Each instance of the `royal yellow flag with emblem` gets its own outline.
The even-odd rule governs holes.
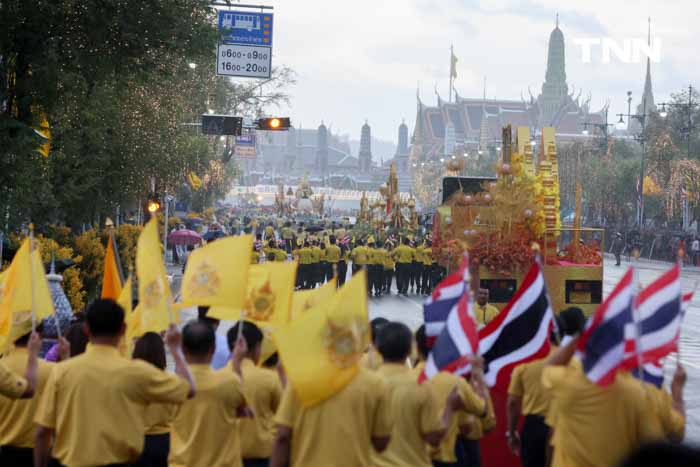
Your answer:
[[[169,283],[167,277],[158,232],[158,221],[154,216],[146,225],[142,231],[137,242],[136,263],[136,271],[138,282],[139,307],[141,312],[141,333],[150,331],[159,332],[167,329],[171,321],[174,321],[171,305],[172,297]]]
[[[246,296],[247,279],[249,274],[250,262],[253,240],[251,235],[222,238],[194,251],[189,255],[182,283],[181,293],[182,299],[181,307],[196,306],[223,306],[238,310],[243,307]]]
[[[101,298],[116,300],[119,298],[122,291],[122,283],[123,281],[121,269],[119,265],[119,258],[115,246],[115,240],[112,232],[110,232],[107,248],[104,261],[104,268],[101,293]]]
[[[297,318],[302,315],[307,311],[313,308],[319,303],[327,300],[335,294],[337,289],[336,284],[336,279],[334,278],[318,288],[295,291],[292,298],[292,304],[290,312],[290,321]]]
[[[276,331],[275,339],[288,379],[304,407],[309,407],[329,398],[346,386],[355,376],[359,370],[358,363],[369,341],[366,283],[366,271],[360,271],[330,298],[319,303],[307,313]]]
[[[274,332],[288,322],[296,278],[297,262],[268,262],[262,264],[250,266],[247,282],[247,288],[243,305],[239,308],[224,306],[210,308],[206,316],[218,319],[227,320],[239,320],[241,317],[256,324],[264,335],[261,352],[260,364],[277,351],[274,341]]]
[[[34,313],[37,324],[54,313],[54,307],[38,245],[30,254],[30,239],[26,239],[17,252],[9,268],[5,273],[0,296],[0,350],[5,350],[14,340],[31,331],[32,327],[32,313]]]

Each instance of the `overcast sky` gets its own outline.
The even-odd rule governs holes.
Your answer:
[[[581,46],[575,44],[577,38],[609,38],[622,44],[624,39],[646,39],[648,16],[652,17],[652,38],[661,41],[661,63],[651,65],[656,102],[668,99],[669,94],[691,83],[700,86],[700,57],[698,53],[700,2],[696,0],[303,0],[268,1],[274,7],[274,63],[289,65],[298,73],[298,83],[291,91],[293,98],[289,112],[295,126],[316,127],[322,119],[336,131],[358,139],[363,120],[368,119],[375,137],[396,142],[398,125],[404,117],[411,133],[415,122],[417,86],[423,102],[433,106],[436,101],[435,86],[443,99],[448,99],[449,48],[452,43],[458,60],[456,88],[462,97],[480,97],[486,76],[488,97],[519,99],[521,95],[528,97],[528,86],[535,96],[539,95],[545,72],[547,42],[558,12],[566,43],[566,69],[569,88],[581,89],[592,97],[592,109],[597,110],[610,100],[611,114],[626,111],[626,91],[633,91],[635,108],[642,93],[646,59],[643,54],[639,63],[624,63],[613,55],[609,64],[603,63],[601,47],[593,47],[591,63],[583,63]]]

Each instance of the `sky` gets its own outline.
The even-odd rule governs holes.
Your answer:
[[[601,47],[592,47],[590,63],[584,63],[582,47],[575,42],[581,39],[606,39],[623,46],[625,39],[646,39],[648,17],[652,18],[652,41],[660,41],[660,63],[652,63],[653,89],[657,103],[668,100],[671,94],[691,84],[700,86],[700,57],[696,51],[698,41],[697,22],[700,17],[700,2],[695,0],[282,0],[256,2],[274,6],[273,65],[288,65],[297,73],[297,84],[291,88],[291,105],[279,111],[291,117],[294,126],[315,127],[323,120],[335,132],[359,139],[361,126],[367,120],[375,138],[396,142],[399,125],[404,118],[411,134],[415,123],[417,92],[424,104],[435,105],[437,91],[443,100],[448,100],[450,44],[458,59],[455,87],[462,97],[481,97],[485,80],[488,98],[520,99],[538,95],[545,76],[547,44],[557,14],[565,38],[567,82],[570,90],[591,96],[591,109],[598,110],[610,102],[610,123],[619,119],[614,114],[627,111],[627,91],[633,91],[633,112],[641,97],[647,58],[642,54],[637,62],[625,63],[613,54],[609,63],[604,63]],[[394,154],[374,154],[375,159],[390,157]]]

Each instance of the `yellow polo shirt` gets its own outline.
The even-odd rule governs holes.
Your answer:
[[[277,424],[292,428],[290,467],[368,467],[372,465],[370,455],[373,450],[371,443],[371,437],[388,437],[392,432],[392,422],[389,397],[385,381],[376,373],[361,368],[352,381],[330,398],[308,408],[303,408],[290,385],[284,390],[281,403],[275,418]]]
[[[521,411],[522,415],[532,415],[547,416],[549,409],[549,404],[551,397],[548,391],[542,386],[542,373],[548,357],[517,365],[513,370],[508,390],[509,394],[522,398]],[[555,350],[553,347],[550,353]]]
[[[339,246],[330,244],[326,248],[326,260],[330,263],[337,263],[340,261],[341,251]]]
[[[431,379],[428,383],[433,391],[438,402],[438,414],[442,416],[446,405],[447,399],[452,390],[456,387],[465,406],[465,410],[459,412],[453,416],[445,436],[437,448],[430,448],[431,459],[446,463],[453,463],[457,462],[455,451],[456,440],[459,433],[459,423],[468,415],[473,415],[479,420],[484,413],[485,401],[478,396],[466,380],[452,373],[440,372]],[[413,371],[417,380],[425,365],[422,361]]]
[[[388,255],[387,251],[383,248],[373,248],[370,253],[370,264],[376,265],[380,265],[383,267],[385,259]]]
[[[360,266],[368,264],[368,259],[369,251],[367,247],[363,246],[357,246],[352,250],[351,254],[352,260],[354,264]]]
[[[220,467],[226,466],[238,467],[242,466],[240,446],[240,437],[237,424],[237,410],[247,404],[243,394],[240,380],[228,366],[216,371],[207,364],[195,364],[190,366],[195,381],[196,391],[195,397],[181,405],[173,423],[171,435],[171,447],[168,461],[171,467],[191,467],[195,466]]]
[[[499,314],[499,310],[494,306],[487,303],[485,306],[482,306],[477,303],[474,303],[474,311],[478,325],[486,325],[492,320]]]
[[[26,390],[28,383],[25,379],[9,370],[1,360],[0,362],[0,394],[7,397],[14,398],[20,398]]]
[[[420,245],[414,248],[414,261],[416,262],[423,263],[424,246]]]
[[[23,399],[9,398],[0,394],[0,446],[6,445],[29,448],[34,447],[34,436],[36,427],[34,423],[34,416],[41,396],[54,364],[39,358],[38,363],[37,382],[34,396],[29,399]],[[28,352],[26,348],[16,347],[3,361],[7,368],[15,374],[25,374],[28,358]]]
[[[601,387],[591,382],[586,378],[579,365],[549,366],[543,369],[542,380],[544,388],[552,392],[552,404],[556,409],[555,417],[547,417],[554,421],[554,433],[552,443],[554,447],[553,467],[590,467],[617,465],[622,459],[645,441],[653,438],[653,431],[649,419],[649,404],[642,384],[626,372],[618,373],[614,382],[607,387]]]
[[[258,264],[260,260],[260,253],[257,251],[252,251],[251,256],[251,264]]]
[[[52,453],[62,464],[76,467],[131,462],[138,458],[143,448],[145,430],[144,411],[148,403],[159,402],[180,404],[186,400],[189,392],[189,384],[176,375],[161,370],[146,362],[122,358],[114,346],[92,345],[82,354],[54,365],[40,400],[35,419],[36,424],[56,430]]]
[[[170,404],[154,403],[147,406],[144,417],[145,421],[146,433],[148,435],[156,435],[170,433],[172,427],[172,423],[177,413],[180,404]]]
[[[407,245],[400,245],[394,249],[393,254],[394,259],[398,263],[410,263],[413,261],[415,254],[415,250]]]
[[[432,248],[427,246],[423,248],[422,261],[424,266],[430,266],[433,264],[432,253]]]
[[[298,259],[299,264],[303,265],[312,264],[312,253],[311,248],[306,247],[294,250],[294,254]]]
[[[275,430],[274,416],[281,400],[282,390],[278,375],[275,371],[258,367],[249,359],[244,359],[241,366],[244,381],[243,392],[254,414],[254,418],[244,418],[239,421],[241,440],[241,454],[243,459],[266,459],[271,456]]]
[[[386,380],[389,392],[391,404],[391,413],[394,424],[389,445],[386,450],[381,453],[373,453],[373,466],[378,467],[401,466],[432,467],[427,443],[423,440],[423,435],[443,429],[438,400],[430,385],[424,384],[418,384],[415,372],[403,364],[385,363],[379,368],[378,372]]]
[[[673,407],[673,401],[671,395],[665,390],[648,383],[644,383],[644,388],[651,408],[647,422],[651,425],[652,435],[655,440],[666,440],[670,437],[674,437],[679,439],[683,439],[685,432],[685,417]]]
[[[321,250],[318,246],[314,246],[312,247],[311,248],[311,261],[312,263],[316,263],[320,262],[321,256]]]

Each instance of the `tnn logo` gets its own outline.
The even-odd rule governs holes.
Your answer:
[[[583,63],[591,63],[594,48],[600,47],[601,51],[601,59],[602,63],[607,64],[611,63],[611,56],[614,54],[621,63],[640,63],[642,54],[656,64],[661,62],[661,40],[657,38],[649,43],[645,40],[640,38],[630,38],[622,40],[622,43],[612,38],[578,38],[573,40],[575,44],[581,46]]]

